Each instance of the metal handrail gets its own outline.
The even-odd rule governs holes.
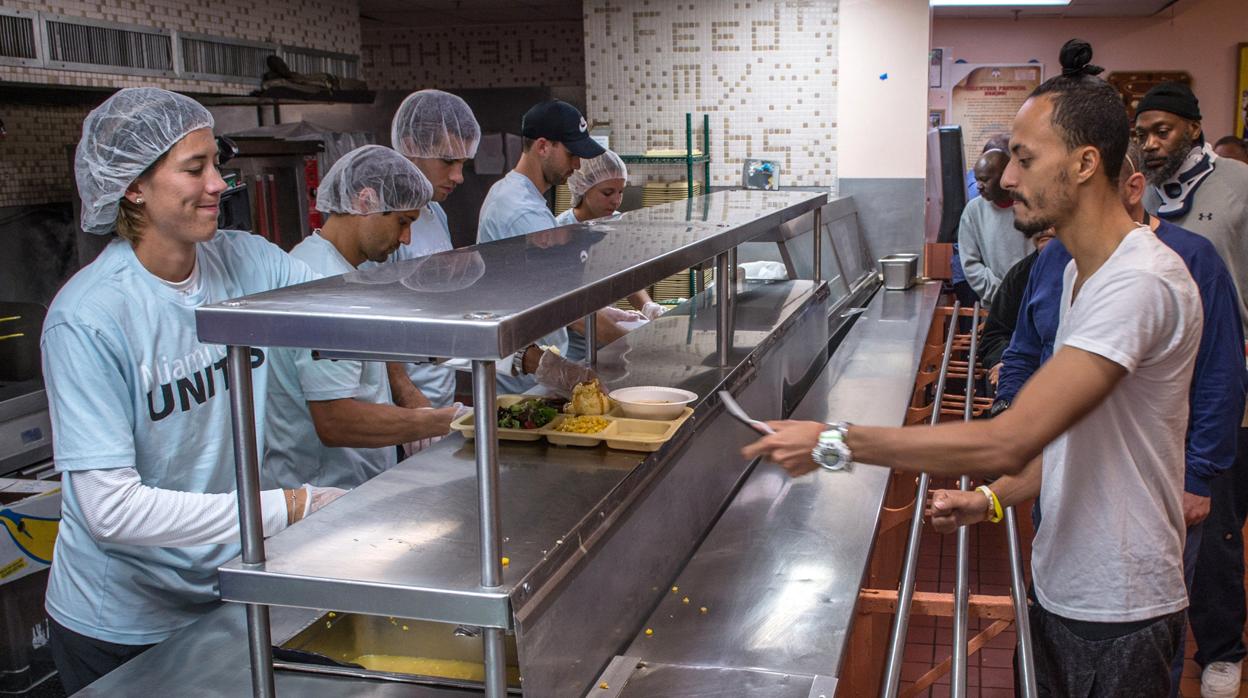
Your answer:
[[[929,476],[925,473],[920,473],[913,512],[906,549],[905,560],[900,581],[897,606],[891,633],[884,678],[881,687],[881,698],[893,698],[898,693],[905,640],[907,635],[909,618],[915,587],[920,539],[923,521],[923,510],[929,483]],[[933,426],[940,420],[940,405],[943,399],[953,342],[961,306],[960,302],[955,302],[944,344],[944,349],[933,401],[933,409],[930,422]]]
[[[1038,692],[1029,623],[1027,592],[1023,572],[1015,509],[1011,506],[1004,509],[1011,570],[1011,594],[1015,611],[1015,629],[1017,634],[1018,672],[1017,682],[1024,698],[1037,698]]]
[[[969,528],[962,524],[957,532],[955,598],[953,630],[951,698],[965,698],[967,690],[967,663],[969,651]],[[975,369],[978,347],[978,324],[980,305],[978,301],[973,305],[969,353],[968,354],[963,420],[968,423],[972,419],[975,390]],[[959,490],[966,491],[970,490],[970,478],[964,474],[959,478]]]

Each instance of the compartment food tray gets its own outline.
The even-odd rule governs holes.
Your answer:
[[[572,415],[560,414],[546,426],[538,429],[523,429],[501,428],[497,429],[500,440],[535,441],[545,437],[549,443],[564,446],[593,447],[605,442],[609,448],[632,451],[652,452],[657,450],[672,437],[680,426],[694,411],[687,406],[679,417],[669,420],[649,420],[623,417],[618,405],[614,404],[604,417],[609,423],[602,431],[590,434],[557,431],[556,427]],[[453,421],[450,428],[463,434],[465,439],[475,439],[474,414],[470,412]],[[506,407],[532,396],[512,395],[499,395],[496,400],[500,407]]]

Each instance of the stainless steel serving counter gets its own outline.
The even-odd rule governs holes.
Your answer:
[[[612,662],[600,679],[608,688],[589,691],[603,698],[684,697],[740,694],[745,686],[751,696],[807,698],[833,695],[859,590],[867,568],[890,471],[881,467],[858,464],[850,473],[819,471],[793,480],[774,464],[761,463],[753,472],[626,651]],[[911,396],[913,382],[938,297],[939,284],[929,283],[907,292],[883,291],[877,294],[793,414],[793,418],[900,426]]]
[[[626,651],[611,663],[589,693],[604,698],[688,698],[711,695],[747,695],[763,698],[812,698],[834,692],[856,597],[869,556],[889,471],[862,464],[849,473],[818,473],[790,480],[775,466],[761,463],[746,479],[690,560],[682,557],[672,575],[648,577],[652,569],[627,570],[651,584],[662,601],[637,615],[625,607],[604,609],[617,622],[598,627],[595,632]],[[794,412],[794,418],[900,424],[939,289],[932,283],[904,292],[877,292]],[[242,696],[250,692],[243,608],[228,604],[85,690],[81,696]],[[641,457],[599,449],[579,450],[508,443],[501,459],[510,478],[531,477],[526,496],[507,499],[504,522],[559,493],[559,502],[585,502],[587,490],[605,491],[628,475]],[[457,537],[455,521],[466,520],[461,508],[440,505],[425,517],[413,508],[410,518],[447,524],[400,527],[377,533],[378,547],[356,540],[359,522],[323,517],[319,530],[378,565],[387,554],[390,564],[423,573],[410,546],[439,546],[436,539]],[[471,455],[458,436],[449,438],[436,450],[409,460],[353,493],[394,502],[436,492],[450,495],[456,481],[472,479]],[[278,695],[441,698],[466,695],[461,690],[278,671]],[[540,568],[540,551],[570,518],[562,503],[536,518],[528,533],[508,536],[515,545],[507,579],[512,588]],[[627,363],[628,376],[639,381],[678,379],[701,392],[722,379],[723,369],[689,362],[676,369],[641,360]],[[690,319],[684,313],[656,326],[615,356],[644,356],[649,350],[682,342]],[[318,610],[273,607],[273,637],[278,644],[321,616]],[[753,306],[748,297],[792,303],[794,289],[783,283],[741,293],[743,311]],[[731,441],[724,449],[706,445],[711,458],[751,438],[737,423],[719,424],[716,438]],[[289,532],[312,533],[311,522],[334,511],[333,505]],[[293,546],[270,541],[271,560]],[[746,405],[760,416],[773,416],[774,406]],[[476,546],[469,520],[461,545]],[[538,697],[572,695],[557,690],[532,693]],[[470,579],[474,570],[470,554],[463,566]],[[538,453],[555,467],[535,464]],[[619,360],[607,351],[602,358],[610,364]],[[576,665],[578,656],[554,658]],[[704,357],[715,351],[705,338]],[[608,544],[596,557],[610,556]]]
[[[631,212],[617,219],[576,224],[360,271],[201,307],[196,312],[200,340],[233,345],[309,347],[342,356],[350,354],[416,358],[426,357],[492,359],[506,357],[529,342],[674,273],[723,254],[797,216],[816,211],[827,202],[827,193],[733,190],[700,197],[695,201],[708,209],[709,220],[684,220],[665,208]]]

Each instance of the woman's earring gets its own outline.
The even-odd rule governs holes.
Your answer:
[[[135,202],[136,205],[140,205],[144,204],[144,200],[143,197],[139,196],[140,197],[136,197]]]

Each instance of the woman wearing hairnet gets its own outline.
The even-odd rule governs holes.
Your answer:
[[[225,348],[198,342],[194,314],[197,306],[310,280],[312,271],[257,235],[216,229],[219,199],[226,186],[217,170],[212,117],[201,105],[186,97],[152,87],[120,90],[87,116],[74,162],[82,206],[82,228],[89,233],[118,235],[61,289],[49,309],[42,334],[43,367],[52,418],[56,466],[63,474],[62,515],[46,598],[52,654],[65,688],[71,694],[218,606],[217,568],[239,552]],[[339,495],[343,491],[305,487],[261,493],[265,535],[276,533]],[[264,350],[252,349],[252,365],[258,428],[262,430],[268,367]]]
[[[626,165],[615,152],[608,150],[600,156],[582,160],[580,168],[569,177],[568,184],[572,194],[573,207],[555,217],[558,225],[569,225],[615,215],[622,200],[628,174]],[[599,340],[610,340],[624,331],[618,325],[637,319],[630,313],[614,308],[606,308],[598,312]],[[665,312],[662,306],[652,300],[647,291],[642,290],[627,296],[630,303],[648,320],[653,320]],[[582,321],[570,327],[568,357],[575,360],[584,359],[586,352]]]

